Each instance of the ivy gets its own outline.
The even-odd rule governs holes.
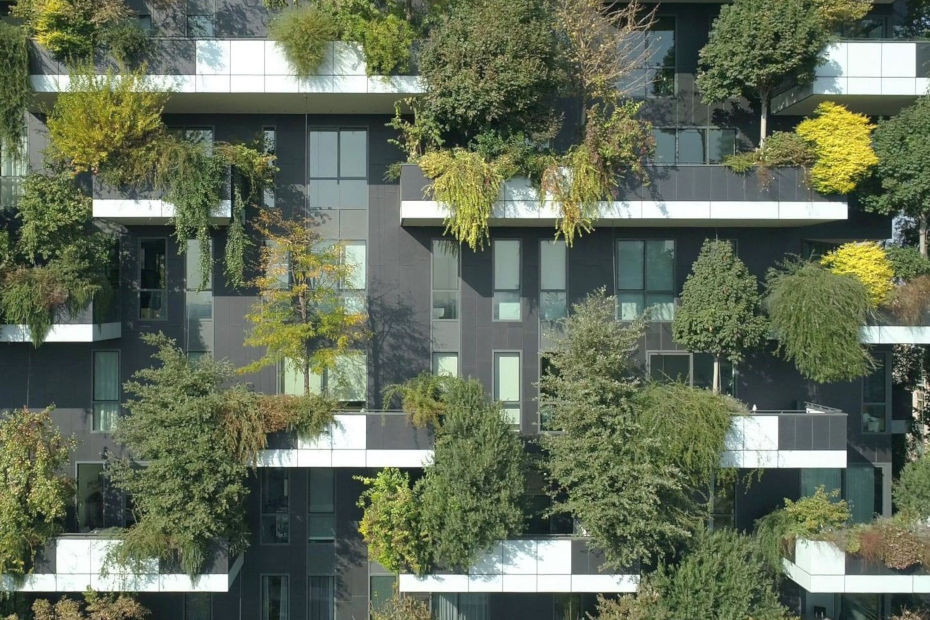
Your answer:
[[[0,21],[0,91],[3,95],[0,99],[0,143],[12,154],[19,154],[25,132],[25,113],[31,99],[31,89],[29,78],[27,35],[25,29]]]

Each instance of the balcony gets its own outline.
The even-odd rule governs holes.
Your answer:
[[[826,48],[822,61],[816,69],[812,84],[805,86],[793,86],[775,96],[772,101],[772,109],[775,114],[790,115],[809,115],[819,103],[828,100],[843,104],[855,111],[872,115],[891,115],[927,92],[930,79],[930,42],[897,41],[845,41],[836,43]]]
[[[848,219],[848,209],[845,197],[820,195],[806,187],[802,170],[789,168],[774,170],[771,182],[765,184],[756,173],[738,174],[718,165],[677,165],[651,167],[649,184],[621,190],[618,200],[599,206],[598,225],[607,226],[801,226]],[[538,190],[526,178],[514,178],[505,183],[489,222],[489,226],[553,226],[559,217],[559,207],[551,201],[540,201]],[[432,199],[429,192],[431,182],[416,165],[409,164],[402,167],[400,183],[401,199],[401,224],[407,226],[441,226],[448,213],[446,206]]]
[[[94,177],[92,206],[94,218],[103,219],[126,225],[164,225],[170,223],[175,213],[175,206],[162,199],[162,194],[150,189],[131,190],[124,188],[116,188],[105,184]],[[228,224],[231,218],[232,203],[229,198],[230,190],[228,183],[224,189],[225,197],[211,215],[211,223],[218,226]]]
[[[150,83],[173,93],[166,109],[170,112],[202,112],[206,109],[213,113],[308,113],[335,112],[348,114],[371,113],[394,113],[394,102],[425,91],[418,75],[367,76],[365,59],[358,45],[337,41],[328,44],[323,62],[317,75],[302,79],[294,73],[277,42],[265,39],[198,39],[157,37],[150,40],[151,48],[145,56]],[[30,79],[39,100],[48,103],[59,92],[67,89],[70,81],[67,68],[35,43],[31,48]],[[110,62],[97,65],[100,72],[115,65]]]
[[[73,315],[62,316],[52,327],[45,339],[45,343],[71,343],[94,342],[116,339],[121,337],[121,324],[115,304],[110,304],[105,311],[101,311],[99,304],[95,312],[94,302],[83,310]],[[29,328],[24,325],[0,324],[0,342],[13,343],[32,342],[32,336]]]
[[[508,592],[531,593],[612,593],[635,592],[640,580],[639,571],[632,570],[617,574],[600,572],[599,568],[603,562],[603,556],[589,548],[584,538],[553,538],[504,540],[496,544],[476,561],[466,574],[438,573],[422,576],[402,573],[399,577],[399,591],[410,593],[457,592],[466,593],[503,593]]]
[[[735,416],[732,427],[726,438],[726,445],[720,464],[725,467],[750,468],[843,468],[847,466],[846,414],[837,410],[808,403],[805,411],[760,411],[744,416]]]
[[[228,592],[242,565],[242,556],[230,558],[227,550],[222,545],[216,545],[203,573],[192,578],[166,563],[155,560],[145,563],[142,572],[120,572],[127,569],[105,566],[108,553],[118,542],[114,536],[100,533],[62,535],[50,541],[39,555],[32,573],[21,577],[5,575],[0,577],[0,591],[39,592],[84,592],[89,588],[99,592]]]
[[[782,559],[785,574],[809,593],[863,593],[886,594],[930,594],[930,574],[907,570],[907,574],[874,564],[846,553],[831,542],[799,539],[794,542],[793,557]]]
[[[296,438],[292,436],[277,436],[268,443],[270,447],[258,455],[257,467],[351,467],[366,468],[399,467],[418,468],[429,464],[432,458],[433,437],[431,431],[414,427],[404,412],[374,412],[348,413],[336,414],[335,420],[323,434],[313,439]]]

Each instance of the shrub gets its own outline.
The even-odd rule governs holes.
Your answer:
[[[435,199],[445,205],[449,211],[445,221],[446,231],[461,243],[465,243],[474,250],[481,249],[489,238],[488,222],[506,176],[504,166],[498,161],[489,162],[476,153],[465,149],[431,151],[419,159],[419,164],[425,175],[433,180],[430,191]]]
[[[429,542],[422,529],[418,500],[410,483],[409,475],[395,468],[384,468],[373,478],[359,477],[366,487],[358,501],[358,506],[365,511],[359,523],[359,531],[369,547],[369,555],[387,569],[393,572],[408,570],[421,574],[426,572],[431,562]]]
[[[335,21],[330,13],[313,4],[303,4],[285,10],[273,19],[269,26],[269,36],[280,43],[288,60],[299,77],[308,77],[315,73],[325,58],[325,46],[336,38],[337,32]]]
[[[887,301],[893,288],[892,279],[894,275],[892,266],[886,255],[885,251],[877,242],[851,242],[842,245],[822,257],[821,264],[832,272],[838,274],[852,274],[866,287],[873,307],[878,307]]]
[[[815,156],[810,147],[796,132],[775,132],[766,139],[764,146],[759,150],[759,162],[766,167],[806,167],[814,162]]]
[[[388,405],[396,398],[400,398],[402,409],[409,415],[413,425],[419,428],[431,427],[437,428],[446,409],[444,398],[449,382],[448,377],[434,375],[428,372],[424,372],[419,375],[401,384],[390,385],[385,390],[383,396],[384,403]]]
[[[21,575],[30,570],[36,551],[61,530],[61,524],[71,504],[73,490],[71,481],[61,474],[67,464],[74,445],[72,441],[63,439],[52,421],[49,409],[39,412],[32,412],[25,408],[6,413],[0,420],[0,573]]]
[[[871,141],[871,132],[875,127],[866,116],[850,112],[843,106],[830,102],[823,102],[816,108],[814,118],[805,119],[796,127],[796,133],[812,145],[816,160],[811,170],[811,178],[814,189],[822,193],[848,194],[854,190],[858,184],[878,162]]]
[[[140,51],[135,46],[141,36],[144,40],[145,34],[138,28],[136,33],[128,34],[126,29],[132,26],[130,9],[123,0],[20,0],[13,5],[11,12],[14,16],[23,18],[26,27],[35,37],[38,42],[58,57],[71,62],[89,59],[97,46],[101,44],[110,48],[118,58],[126,52]],[[136,41],[126,47],[129,37]]]
[[[122,64],[140,57],[148,47],[149,41],[148,35],[135,20],[123,20],[106,26],[100,33],[100,43],[108,48],[115,59]]]
[[[921,256],[917,248],[906,246],[899,246],[893,245],[885,248],[886,255],[892,266],[895,278],[907,282],[919,276],[923,276],[930,275],[930,259]]]
[[[83,604],[75,599],[63,597],[53,604],[48,599],[38,599],[33,602],[32,609],[34,620],[143,620],[149,616],[149,611],[136,600],[125,594],[99,594],[89,589],[84,595],[84,600]]]
[[[930,275],[922,275],[896,287],[892,294],[890,302],[887,307],[895,319],[905,325],[921,325],[925,324],[928,308],[928,300],[930,300]]]
[[[432,616],[429,605],[427,602],[397,593],[391,599],[378,605],[377,608],[373,605],[370,611],[372,620],[431,620]]]
[[[403,15],[397,14],[401,8],[401,3],[389,2],[387,11],[382,11],[373,3],[362,0],[343,1],[335,3],[335,18],[339,26],[339,36],[342,40],[355,42],[361,44],[366,63],[368,75],[386,75],[399,72],[405,72],[410,69],[411,53],[416,34],[414,27]],[[389,12],[392,8],[396,12]]]
[[[802,375],[816,382],[825,383],[851,380],[865,375],[871,370],[872,362],[867,350],[859,344],[860,329],[865,322],[870,305],[868,291],[855,276],[836,274],[814,263],[790,260],[779,268],[770,269],[767,278],[765,304],[769,314],[772,332],[779,342],[778,351],[796,366]]]
[[[930,566],[930,537],[925,529],[912,526],[897,519],[879,519],[867,525],[850,530],[846,545],[846,551],[857,555],[870,562],[881,563],[890,568],[898,570],[906,570],[917,565]]]
[[[893,485],[893,497],[898,511],[906,518],[918,521],[927,521],[930,517],[930,456],[926,452],[915,460],[908,462],[903,468],[898,479]]]
[[[31,86],[29,80],[28,51],[26,31],[21,27],[17,27],[5,22],[0,22],[0,91],[4,95],[0,99],[0,143],[13,153],[19,152],[25,131],[25,113],[31,98]]]

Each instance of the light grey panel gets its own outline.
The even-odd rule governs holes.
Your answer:
[[[461,345],[461,333],[459,321],[447,321],[432,321],[432,349],[436,352],[458,352]]]

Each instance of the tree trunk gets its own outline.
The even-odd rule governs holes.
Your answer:
[[[928,229],[927,216],[924,215],[919,218],[919,247],[920,255],[924,258],[928,258],[928,250],[927,243]]]
[[[715,356],[713,366],[713,375],[712,390],[714,394],[719,394],[721,391],[721,383],[720,360],[720,356]]]
[[[769,91],[765,91],[760,93],[760,132],[759,147],[762,148],[764,146],[767,135],[767,130],[769,110]]]
[[[304,393],[305,397],[310,395],[310,365],[308,360],[303,363],[303,373]]]

